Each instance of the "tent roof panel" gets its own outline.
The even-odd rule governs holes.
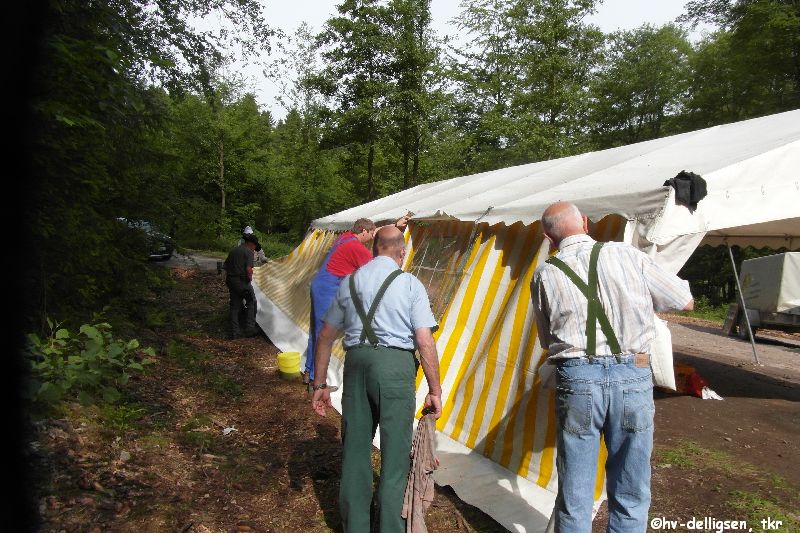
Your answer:
[[[330,229],[345,229],[357,218],[364,216],[378,220],[398,217],[411,210],[417,219],[451,217],[466,221],[482,220],[492,223],[532,222],[538,220],[544,209],[555,200],[571,200],[595,220],[612,213],[627,217],[658,216],[666,209],[664,199],[670,190],[662,184],[683,170],[696,172],[705,178],[711,191],[715,189],[714,180],[720,179],[728,193],[753,181],[741,182],[741,167],[763,174],[751,176],[759,182],[771,180],[786,181],[786,176],[772,176],[767,172],[775,165],[763,163],[771,160],[768,154],[777,153],[784,147],[782,168],[800,163],[800,110],[705,129],[616,148],[485,172],[418,186],[314,221],[312,226]],[[688,232],[706,231],[695,223]]]

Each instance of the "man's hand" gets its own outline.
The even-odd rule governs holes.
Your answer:
[[[330,391],[326,388],[314,391],[312,399],[312,407],[314,411],[321,416],[326,416],[326,408],[332,407],[330,396]]]
[[[435,418],[438,420],[442,413],[441,396],[428,393],[425,398],[423,410],[433,413]]]

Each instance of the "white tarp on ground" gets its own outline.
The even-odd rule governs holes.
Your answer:
[[[280,350],[304,352],[309,310],[308,285],[338,231],[348,229],[357,218],[394,219],[410,211],[416,214],[408,232],[407,268],[423,279],[430,292],[446,302],[436,336],[444,390],[444,414],[437,424],[443,453],[452,464],[443,466],[437,481],[451,485],[463,500],[478,506],[512,531],[540,531],[552,507],[556,487],[554,397],[539,374],[545,356],[537,341],[528,288],[535,267],[547,258],[547,248],[537,220],[548,205],[557,200],[571,200],[594,221],[590,232],[597,240],[623,240],[648,252],[671,271],[677,271],[701,242],[797,247],[800,234],[800,110],[622,147],[426,184],[314,221],[312,230],[291,256],[258,268],[254,279],[260,308],[258,322]],[[675,203],[674,190],[662,184],[683,170],[694,172],[706,179],[708,194],[693,212]],[[340,383],[342,353],[339,348],[328,379]],[[595,493],[598,502],[605,496],[601,467]],[[440,267],[440,254],[457,247],[462,253],[443,258],[447,268]],[[417,400],[421,402],[427,389],[420,375]],[[452,280],[454,291],[444,290]],[[605,451],[597,459],[602,466]]]

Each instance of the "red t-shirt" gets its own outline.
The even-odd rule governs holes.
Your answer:
[[[346,231],[337,241],[353,238],[351,241],[340,244],[330,257],[327,266],[327,271],[332,274],[339,277],[349,275],[372,259],[372,253],[361,243],[358,240],[352,232]]]

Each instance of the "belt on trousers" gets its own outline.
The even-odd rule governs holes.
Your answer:
[[[583,356],[559,359],[553,362],[556,366],[560,364],[575,360],[587,360],[591,363],[595,360],[606,360],[614,357],[618,363],[626,362],[630,361],[634,362],[635,366],[642,368],[650,366],[650,354],[646,352],[638,352],[636,353],[625,353],[613,355],[605,355]]]
[[[400,347],[379,345],[374,345],[367,343],[360,343],[355,345],[345,347],[345,351],[349,351],[349,350],[357,348],[368,347],[376,349],[381,348],[387,348],[395,350],[405,351],[411,353],[412,355],[416,354],[414,349]]]

